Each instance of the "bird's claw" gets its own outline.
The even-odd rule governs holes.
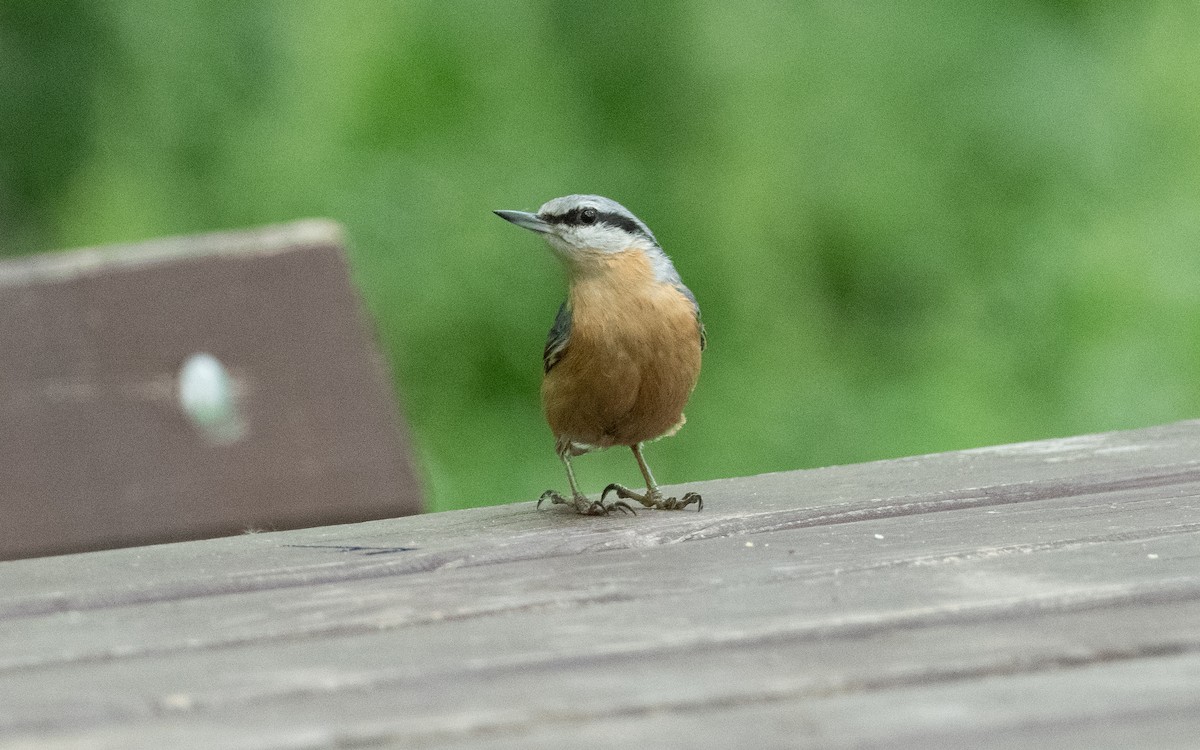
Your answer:
[[[602,491],[601,500],[605,498],[609,492],[615,492],[619,498],[636,500],[646,507],[668,510],[681,510],[692,504],[697,504],[697,512],[703,509],[703,501],[700,493],[690,492],[680,498],[670,497],[664,497],[658,490],[649,490],[644,493],[638,493],[618,483],[611,483]]]
[[[663,507],[666,509],[677,510],[681,510],[694,503],[697,504],[697,512],[701,511],[703,507],[703,499],[699,493],[689,492],[677,499],[672,497],[665,498]]]
[[[570,498],[566,497],[554,490],[547,490],[539,498],[537,505],[539,510],[542,502],[548,499],[554,504],[565,504],[573,506],[578,513],[585,515],[606,515],[615,511],[619,510],[623,513],[636,515],[636,511],[627,503],[620,500],[605,503],[603,495],[600,500],[592,501],[582,495],[576,495]]]
[[[560,494],[553,490],[546,490],[538,499],[536,507],[539,511],[542,503],[547,499],[551,499],[553,503],[563,503],[567,501]]]

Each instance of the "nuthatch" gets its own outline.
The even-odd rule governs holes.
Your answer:
[[[556,440],[556,451],[565,466],[572,497],[548,489],[538,500],[571,505],[581,514],[602,515],[617,509],[633,512],[624,499],[633,499],[648,507],[673,510],[703,504],[699,493],[688,493],[679,499],[663,496],[643,456],[643,442],[674,434],[685,422],[682,410],[697,381],[706,340],[697,302],[647,226],[623,206],[608,198],[592,195],[569,195],[546,202],[536,213],[501,210],[494,213],[519,226],[541,234],[566,267],[569,285],[568,297],[559,309],[543,351],[544,376],[541,390],[544,413]],[[591,501],[579,491],[569,459],[587,452],[619,445],[631,448],[647,485],[641,494],[616,483],[607,486],[598,501]],[[605,503],[609,491],[614,491],[621,500]]]

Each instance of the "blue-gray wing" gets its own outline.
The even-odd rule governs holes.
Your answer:
[[[676,285],[677,289],[691,302],[695,312],[696,319],[699,335],[699,340],[701,351],[706,350],[707,342],[706,331],[702,320],[698,303],[693,293],[687,287],[680,283]]]
[[[552,326],[548,334],[543,354],[544,372],[548,373],[558,362],[565,351],[570,335],[572,324],[572,315],[568,303],[564,301],[560,306]]]

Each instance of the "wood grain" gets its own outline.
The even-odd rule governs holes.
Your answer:
[[[99,747],[528,747],[642,745],[670,747],[846,747],[1189,746],[1200,727],[1200,422],[1143,430],[699,484],[707,499],[704,512],[643,512],[635,518],[586,518],[523,504],[357,524],[0,564],[0,743]]]

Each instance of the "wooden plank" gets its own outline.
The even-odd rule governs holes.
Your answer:
[[[327,221],[309,221],[258,230],[176,238],[0,262],[0,348],[6,353],[0,379],[0,505],[6,510],[0,529],[0,559],[150,543],[395,516],[418,511],[420,497],[388,381],[348,275],[339,226]],[[214,356],[228,369],[238,406],[237,429],[217,439],[190,420],[178,400],[180,366],[198,352]]]
[[[1200,730],[1200,481],[1194,470],[1199,424],[1189,423],[1132,433],[712,483],[703,513],[644,513],[634,518],[591,518],[514,506],[344,526],[0,564],[0,744],[120,747],[304,747],[338,745],[427,747],[598,746],[635,741],[656,746],[728,746],[732,729],[767,746],[995,746],[1085,739],[1098,748],[1142,735],[1165,746]]]
[[[273,746],[288,746],[294,736],[386,736],[410,746],[581,727],[619,717],[688,716],[699,734],[721,730],[711,714],[732,708],[860,696],[865,705],[882,702],[882,696],[950,686],[962,697],[1014,676],[1037,677],[1144,661],[1144,680],[1125,685],[1129,694],[1097,707],[1089,696],[1093,687],[1077,676],[1074,691],[1088,712],[1110,710],[1123,700],[1145,700],[1145,681],[1159,686],[1171,706],[1194,705],[1195,665],[1179,673],[1168,644],[1136,644],[1140,650],[1087,652],[1128,629],[1143,633],[1141,624],[1164,613],[1162,607],[1123,611],[1124,618],[1089,618],[1082,614],[1031,618],[1023,630],[998,631],[980,622],[967,629],[946,626],[900,630],[886,637],[817,640],[806,643],[779,641],[747,647],[592,656],[581,638],[575,658],[504,664],[494,657],[489,670],[465,657],[459,669],[432,673],[398,668],[383,676],[380,664],[421,642],[420,634],[392,633],[390,649],[378,650],[383,638],[324,653],[323,644],[307,643],[246,662],[247,649],[173,661],[174,674],[152,666],[153,676],[146,680],[142,661],[109,665],[79,689],[83,700],[63,700],[52,681],[28,680],[12,710],[27,719],[4,727],[7,736],[26,734],[84,742],[103,735],[123,738],[113,746],[154,746],[141,741],[188,726],[205,738],[217,726]],[[893,715],[863,721],[855,732],[869,732],[875,724],[898,721]],[[28,689],[44,711],[31,721],[27,712]],[[197,689],[197,675],[224,675],[205,690]],[[833,736],[849,729],[828,719],[824,725]],[[969,732],[973,723],[962,716],[951,729]],[[1182,623],[1198,614],[1194,605],[1172,622]],[[1172,639],[1179,633],[1148,634],[1144,637]],[[1070,712],[1060,710],[1059,721],[1073,720]],[[1016,659],[1004,646],[1022,647]],[[75,676],[60,674],[59,686]],[[1042,701],[1025,708],[1042,710]],[[264,679],[260,667],[273,673]]]
[[[44,662],[13,663],[0,675],[21,680],[4,704],[15,718],[0,730],[81,741],[110,737],[115,746],[132,746],[182,730],[221,727],[268,745],[293,746],[316,737],[402,743],[477,742],[602,723],[614,716],[687,715],[696,728],[689,741],[716,736],[712,715],[734,707],[824,700],[832,695],[859,696],[869,705],[881,695],[920,689],[982,690],[1007,675],[1044,676],[1135,660],[1160,678],[1149,660],[1196,653],[1200,640],[1200,586],[1194,563],[1200,500],[1192,486],[1154,487],[764,532],[752,538],[718,538],[577,556],[548,565],[545,560],[514,560],[495,565],[437,569],[391,581],[367,578],[285,590],[248,590],[199,600],[149,603],[29,617],[7,622],[6,640],[52,655]],[[72,643],[94,637],[113,651],[65,660],[34,636],[40,630]],[[826,731],[869,737],[875,719],[858,728],[825,723]],[[151,630],[120,640],[121,626],[138,622]],[[237,632],[240,638],[205,641],[204,635]],[[1173,707],[1198,695],[1176,691]],[[146,638],[175,627],[158,645]],[[1060,725],[1080,716],[1060,711]],[[975,731],[966,719],[955,731]]]
[[[1083,668],[1008,675],[977,680],[950,680],[943,684],[864,692],[833,691],[829,694],[798,698],[772,695],[703,706],[689,705],[643,713],[615,711],[588,721],[539,721],[522,731],[494,731],[465,736],[437,738],[423,746],[447,748],[601,748],[613,746],[683,748],[713,745],[714,733],[740,747],[837,748],[906,747],[927,749],[1063,747],[1193,749],[1200,731],[1200,713],[1186,695],[1196,684],[1197,657],[1156,659],[1089,665]],[[373,735],[350,735],[366,746],[408,742],[405,733],[378,731]]]
[[[23,675],[24,700],[34,697],[41,673],[56,675],[77,667],[83,674],[66,689],[48,677],[45,696],[88,698],[91,680],[117,685],[128,660],[139,660],[136,678],[143,683],[161,667],[165,681],[174,681],[180,662],[198,663],[225,652],[254,670],[254,695],[285,694],[293,688],[287,679],[273,686],[272,674],[301,665],[375,675],[380,683],[411,673],[433,682],[439,674],[461,674],[463,661],[482,672],[513,665],[529,668],[588,658],[641,659],[696,650],[776,651],[784,647],[827,649],[830,642],[894,637],[896,631],[964,628],[1022,632],[1001,658],[1029,657],[1037,650],[1022,621],[1050,615],[1087,622],[1102,612],[1092,648],[1055,634],[1041,635],[1049,659],[1067,661],[1105,655],[1194,648],[1198,640],[1194,616],[1198,586],[1186,563],[1195,535],[1155,543],[1160,558],[1147,561],[1137,575],[1094,570],[1098,551],[1132,568],[1145,542],[1131,542],[1082,554],[1075,549],[967,559],[927,572],[922,565],[801,574],[765,567],[759,580],[702,578],[637,589],[621,580],[630,571],[614,570],[615,583],[579,591],[580,576],[560,573],[562,581],[517,567],[534,579],[532,592],[472,600],[468,595],[486,590],[489,582],[473,572],[465,581],[452,576],[445,585],[460,596],[375,588],[351,593],[334,586],[319,587],[298,601],[237,595],[180,611],[166,604],[78,616],[62,615],[5,626],[6,650],[0,676]],[[1149,610],[1157,610],[1156,627],[1143,634],[1112,627],[1124,611],[1136,623]],[[197,692],[234,699],[240,675],[229,675]],[[392,655],[393,662],[379,662],[381,654],[419,642],[421,650]],[[948,657],[969,656],[953,650],[974,645],[932,643]],[[634,561],[631,567],[663,572],[659,560]],[[675,550],[654,553],[675,563]],[[1039,572],[1049,565],[1054,577]]]
[[[0,642],[0,671],[62,663],[100,661],[115,653],[131,656],[240,645],[267,639],[315,638],[441,623],[446,620],[497,616],[551,608],[586,607],[600,600],[612,607],[638,606],[683,592],[694,592],[711,608],[726,587],[743,593],[780,584],[818,586],[832,605],[822,616],[839,616],[856,627],[848,597],[856,580],[889,581],[892,588],[913,580],[911,571],[930,571],[918,578],[922,589],[890,588],[881,595],[870,589],[870,606],[899,601],[906,613],[934,592],[924,590],[948,574],[954,582],[964,568],[978,569],[1003,563],[1009,572],[996,580],[1010,587],[1025,579],[1014,578],[1016,566],[1065,571],[1055,558],[1076,559],[1078,554],[1148,549],[1160,558],[1136,561],[1152,585],[1144,589],[1097,589],[1102,598],[1170,595],[1179,586],[1190,592],[1190,583],[1164,556],[1169,545],[1191,545],[1200,531],[1200,484],[1191,484],[1165,496],[1147,489],[1120,497],[1121,530],[1113,531],[1112,497],[1104,495],[1048,500],[1033,506],[986,509],[775,532],[748,548],[743,538],[713,540],[718,552],[701,543],[577,557],[566,562],[514,561],[498,566],[473,566],[396,579],[385,577],[275,589],[141,603],[132,608],[102,607],[4,620],[5,639]],[[1000,600],[999,606],[1039,606],[1041,590],[1028,582],[1024,598]],[[749,612],[739,594],[731,604],[736,618]],[[791,617],[794,602],[765,599]],[[1120,576],[1102,583],[1135,582],[1130,569],[1121,569]],[[1073,581],[1062,596],[1076,596],[1074,586],[1086,581]],[[869,623],[869,606],[856,615]],[[69,625],[72,636],[64,640],[62,626]],[[809,601],[805,610],[810,616],[817,602]],[[1085,569],[1076,575],[1105,573]]]
[[[189,704],[187,695],[166,695],[155,716],[135,725],[97,724],[59,735],[36,730],[8,735],[13,747],[24,741],[35,747],[395,747],[550,747],[608,747],[640,742],[655,747],[765,746],[770,747],[1192,747],[1200,722],[1188,691],[1194,690],[1198,658],[1193,656],[1105,662],[1079,667],[975,678],[960,677],[933,684],[874,686],[854,684],[807,692],[779,683],[773,671],[760,678],[765,688],[756,691],[710,690],[698,699],[696,685],[668,695],[674,675],[663,682],[635,667],[617,687],[586,672],[570,686],[578,693],[550,693],[565,686],[558,680],[515,677],[530,693],[505,710],[483,715],[450,715],[454,701],[442,696],[444,719],[433,723],[411,698],[420,695],[418,684],[399,697],[370,685],[342,685],[342,701],[334,704],[328,697],[335,689],[310,675],[310,698],[284,704],[266,701],[243,705],[238,713]],[[462,682],[458,693],[470,698],[502,683]]]
[[[138,602],[422,573],[437,569],[579,555],[601,550],[637,549],[726,536],[754,535],[783,529],[815,527],[982,507],[994,508],[1089,493],[1115,494],[1127,489],[1169,487],[1200,478],[1200,422],[1192,421],[1159,427],[845,466],[681,485],[675,491],[701,490],[707,498],[703,513],[644,512],[635,517],[580,518],[556,508],[538,512],[528,503],[365,523],[142,549],[135,554],[140,563],[132,569],[128,552],[90,554],[86,568],[70,557],[11,563],[0,570],[0,617],[128,604]]]

